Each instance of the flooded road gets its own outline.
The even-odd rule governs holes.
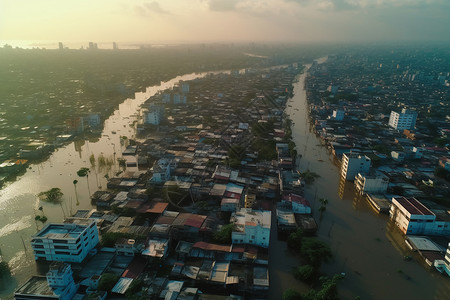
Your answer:
[[[106,188],[106,180],[105,175],[112,177],[120,170],[117,161],[122,152],[121,137],[134,138],[136,132],[133,122],[137,120],[140,107],[148,98],[161,91],[171,88],[182,79],[186,81],[205,76],[210,73],[189,74],[180,76],[156,86],[147,88],[146,92],[135,94],[135,99],[126,99],[104,123],[104,127],[101,137],[95,140],[87,141],[83,140],[75,141],[55,151],[48,160],[42,163],[31,165],[25,174],[16,181],[9,184],[0,191],[0,247],[4,260],[8,262],[14,275],[14,283],[10,285],[8,289],[0,291],[0,299],[10,298],[17,286],[25,281],[31,276],[37,274],[36,266],[30,244],[31,236],[43,227],[43,223],[35,221],[35,216],[43,214],[48,217],[48,222],[61,222],[65,216],[70,215],[80,209],[92,209],[89,196],[97,190]],[[40,201],[36,195],[53,187],[60,188],[64,195],[62,205],[57,205]],[[90,168],[89,177],[77,177],[77,171],[82,167]],[[76,187],[79,203],[76,202],[75,189],[73,180],[79,180]],[[92,154],[95,159],[95,167],[91,163]],[[108,161],[111,163],[100,165],[99,161]],[[41,205],[43,208],[42,212],[38,209]],[[212,73],[227,73],[225,71]],[[99,156],[105,159],[99,160]]]
[[[345,278],[338,286],[341,299],[354,299],[358,296],[363,299],[449,299],[450,291],[450,282],[433,270],[428,271],[423,265],[415,260],[407,262],[403,260],[403,255],[410,254],[404,242],[404,238],[389,220],[388,216],[376,214],[366,201],[355,195],[352,182],[340,181],[338,165],[333,157],[310,130],[304,84],[305,74],[302,74],[294,85],[294,96],[288,102],[287,113],[294,123],[292,130],[298,153],[303,156],[298,163],[300,171],[310,170],[320,175],[313,184],[306,187],[305,196],[311,203],[319,226],[318,238],[328,243],[332,250],[334,257],[332,262],[321,267],[326,274],[345,273]],[[271,299],[281,299],[281,295],[277,295],[275,291],[282,291],[289,287],[305,292],[303,284],[288,274],[289,268],[283,265],[276,266],[271,272],[271,286],[270,293]],[[289,263],[296,263],[285,251],[286,246],[280,245],[280,249],[270,253],[272,259],[283,261],[279,257],[286,256]],[[319,198],[325,198],[329,201],[321,222],[318,217]]]

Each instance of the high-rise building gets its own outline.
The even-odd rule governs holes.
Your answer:
[[[393,127],[395,129],[402,131],[406,129],[414,129],[417,117],[417,112],[415,111],[404,108],[400,113],[394,112],[396,111],[391,111],[390,117],[389,120],[389,126]]]
[[[62,42],[59,42],[58,44],[59,50],[63,50],[64,48],[64,46]]]
[[[118,50],[119,48],[118,49],[118,44],[115,42],[113,42],[113,50]]]
[[[159,125],[162,120],[164,116],[164,107],[152,104],[149,108],[147,113],[145,115],[145,119],[144,121],[146,124]]]
[[[358,173],[365,174],[369,172],[371,164],[371,160],[369,157],[360,155],[355,153],[344,153],[342,157],[341,176],[347,180],[354,181],[355,177]]]

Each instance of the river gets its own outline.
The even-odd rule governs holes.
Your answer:
[[[334,257],[332,261],[322,267],[322,271],[330,275],[344,273],[345,277],[339,284],[338,288],[341,299],[354,299],[358,296],[363,299],[448,299],[450,292],[450,282],[433,270],[428,270],[416,259],[408,262],[403,260],[403,254],[411,255],[406,247],[403,237],[385,215],[377,215],[366,201],[356,196],[352,183],[340,180],[339,167],[334,158],[321,143],[320,139],[311,131],[308,118],[308,107],[304,87],[305,73],[302,73],[294,85],[294,95],[288,102],[286,112],[293,121],[293,137],[298,153],[303,156],[298,163],[300,172],[308,169],[320,175],[313,184],[306,187],[305,196],[312,204],[316,220],[318,220],[319,197],[329,199],[323,218],[319,223],[318,238],[330,244]],[[274,241],[278,244],[274,252],[271,244],[270,256],[277,262],[272,262],[271,277],[270,299],[280,299],[279,292],[291,287],[303,292],[307,290],[306,286],[293,278],[290,271],[299,263],[281,242]],[[271,236],[271,242],[275,240]]]
[[[120,170],[116,160],[121,156],[121,148],[120,137],[134,138],[136,133],[133,123],[138,117],[138,113],[141,106],[149,97],[172,87],[181,80],[187,81],[203,77],[211,73],[229,73],[229,71],[220,71],[218,72],[193,73],[176,77],[159,85],[147,88],[145,92],[136,93],[134,99],[126,99],[105,122],[101,138],[94,140],[78,140],[58,149],[43,163],[31,165],[25,174],[16,181],[5,186],[0,192],[0,247],[4,260],[8,262],[14,276],[13,284],[6,290],[0,291],[0,299],[9,298],[18,285],[37,273],[36,266],[30,244],[31,237],[43,227],[43,223],[35,221],[35,216],[43,214],[48,217],[48,222],[61,222],[65,215],[70,215],[80,209],[92,209],[89,194],[106,187],[106,174],[111,177]],[[57,205],[40,201],[36,195],[53,187],[57,187],[61,189],[64,195],[62,205]],[[89,177],[79,178],[76,172],[82,167],[92,168]],[[112,166],[99,166],[97,158],[101,156],[115,162]],[[76,189],[78,196],[79,204],[76,200],[75,191],[73,180],[78,180]],[[96,159],[96,166],[92,167],[90,160],[92,154]],[[41,205],[43,208],[42,212],[38,209]]]

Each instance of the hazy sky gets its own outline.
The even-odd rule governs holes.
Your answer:
[[[450,0],[154,0],[0,0],[0,40],[38,40],[116,42],[162,42],[269,41],[326,41],[435,40],[450,41]]]

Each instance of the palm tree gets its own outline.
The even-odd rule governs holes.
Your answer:
[[[74,187],[76,199],[76,204],[78,207],[79,203],[79,199],[78,198],[76,186],[78,182],[78,180],[73,180]]]
[[[87,183],[89,195],[91,194],[90,189],[88,177],[90,171],[89,168],[83,167],[84,168],[79,168],[81,169],[77,171],[77,175],[80,177],[86,177],[87,181]]]

